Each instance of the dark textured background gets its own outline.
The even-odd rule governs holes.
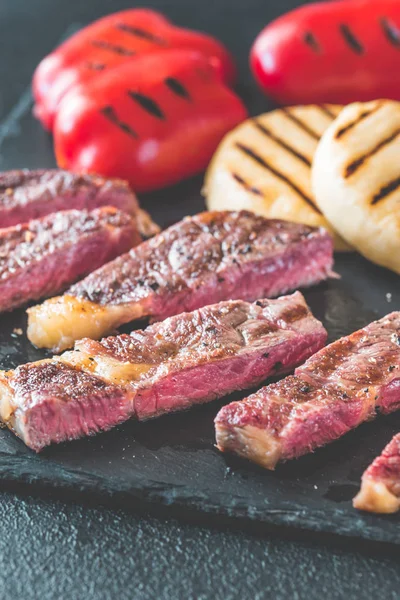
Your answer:
[[[400,580],[398,548],[379,545],[350,546],[350,542],[333,539],[289,539],[287,531],[261,538],[252,530],[219,528],[210,529],[199,523],[195,525],[143,514],[132,514],[91,506],[93,500],[87,499],[79,506],[73,505],[69,498],[42,500],[23,496],[20,489],[18,497],[4,491],[0,499],[0,599],[39,598],[194,598],[322,598],[397,598]],[[48,138],[26,112],[28,97],[26,93],[33,68],[40,59],[60,38],[71,25],[83,24],[100,15],[122,8],[131,7],[133,3],[107,0],[0,0],[0,169],[51,165],[51,144]],[[266,21],[301,2],[254,0],[205,0],[201,3],[184,0],[155,0],[146,4],[160,8],[179,24],[206,30],[220,37],[235,53],[240,69],[240,91],[254,113],[263,110],[267,103],[255,89],[247,70],[247,54],[251,41]],[[368,291],[369,308],[382,311],[385,290],[377,288]],[[352,282],[355,290],[362,298],[364,292],[359,286],[369,284],[366,279]],[[23,137],[18,124],[23,126]]]

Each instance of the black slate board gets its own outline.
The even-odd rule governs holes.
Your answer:
[[[108,433],[52,448],[37,456],[6,430],[0,431],[0,488],[22,483],[44,494],[51,488],[68,490],[68,496],[78,500],[82,493],[108,498],[111,503],[119,504],[121,500],[134,506],[143,502],[175,508],[175,514],[199,514],[217,519],[220,515],[256,522],[260,526],[287,526],[320,532],[330,532],[358,538],[400,543],[400,518],[363,515],[353,510],[350,501],[357,489],[362,471],[380,451],[394,433],[400,430],[400,413],[362,426],[355,432],[314,454],[281,466],[272,474],[237,458],[223,456],[214,447],[213,419],[220,406],[230,398],[185,412],[142,424],[130,422]],[[343,277],[341,281],[331,281],[307,292],[306,296],[316,315],[324,321],[332,340],[349,333],[391,310],[400,309],[400,290],[398,277],[374,266],[355,255],[337,257],[337,270]],[[0,168],[52,166],[51,140],[30,116],[30,97],[28,89],[0,124]],[[201,177],[143,199],[157,221],[165,227],[187,214],[202,210],[204,206],[200,195]],[[0,367],[7,368],[45,356],[30,345],[24,336],[14,332],[25,324],[23,311],[0,317]],[[263,101],[254,89],[247,87],[242,90],[254,113],[262,109]]]
[[[223,402],[241,397],[238,393],[225,400],[142,424],[130,422],[112,431],[95,437],[53,447],[36,456],[7,430],[0,431],[0,485],[9,482],[31,483],[44,492],[50,487],[65,487],[77,500],[81,491],[107,495],[111,501],[144,501],[199,511],[209,515],[224,515],[255,520],[266,525],[281,525],[390,542],[400,543],[400,521],[398,517],[382,517],[360,514],[353,509],[350,501],[357,489],[362,471],[400,427],[400,413],[364,425],[341,440],[311,455],[281,466],[273,474],[235,457],[221,455],[214,447],[213,419]],[[349,293],[345,281],[332,281],[306,291],[306,296],[316,316],[322,319],[328,329],[331,341],[368,323],[377,315]],[[28,360],[35,360],[45,355],[29,345],[24,335],[15,334],[14,329],[24,328],[25,318],[23,310],[0,318],[0,361],[2,367],[13,367]],[[338,258],[338,270],[343,272],[346,279],[366,267],[360,256]],[[395,277],[377,270],[380,277],[371,277],[368,285],[380,284],[381,277],[393,299],[386,309],[391,310],[399,300]]]

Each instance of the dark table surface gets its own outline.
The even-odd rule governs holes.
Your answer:
[[[62,497],[44,499],[27,493],[26,489],[6,489],[0,484],[0,599],[38,598],[47,599],[74,598],[202,599],[321,598],[398,598],[400,578],[398,548],[380,545],[354,545],[345,539],[313,537],[282,531],[260,536],[254,531],[222,523],[219,528],[191,522],[184,516],[178,521],[170,517],[125,510],[115,511],[85,498],[79,506]],[[135,5],[127,0],[0,0],[0,168],[51,166],[50,141],[33,121],[23,129],[30,134],[16,144],[11,141],[22,133],[18,130],[18,117],[25,112],[29,102],[27,92],[33,68],[70,28],[84,24],[101,15]],[[162,10],[179,24],[208,31],[218,36],[234,51],[240,70],[239,90],[253,113],[264,111],[268,104],[255,87],[247,70],[247,55],[252,39],[267,21],[301,3],[288,0],[205,0],[198,2],[187,0],[153,0],[142,3]],[[381,311],[385,300],[384,290],[372,290],[369,308]]]

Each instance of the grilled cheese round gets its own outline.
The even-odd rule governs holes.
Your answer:
[[[400,102],[385,100],[378,100],[366,103],[354,103],[343,109],[339,116],[324,134],[318,146],[314,159],[312,170],[312,181],[314,196],[318,206],[332,225],[344,239],[368,259],[400,274]]]
[[[322,135],[343,108],[337,105],[311,105],[282,108],[247,120],[230,132],[222,141],[213,158],[206,175],[203,192],[206,197],[209,210],[235,210],[246,209],[269,218],[279,218],[314,226],[324,226],[333,234],[335,241],[335,248],[339,250],[349,250],[348,246],[341,240],[315,203],[311,188],[311,165],[317,145]]]

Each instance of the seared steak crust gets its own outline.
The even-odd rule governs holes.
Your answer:
[[[54,212],[72,209],[92,209],[102,206],[113,206],[134,216],[138,210],[137,200],[126,182],[119,180],[111,180],[93,175],[79,175],[56,169],[50,170],[17,170],[0,173],[0,227],[8,227],[47,215]]]
[[[325,344],[326,332],[320,322],[313,318],[301,294],[297,292],[291,296],[272,300],[261,300],[251,304],[241,301],[229,301],[205,307],[191,313],[184,313],[153,325],[143,330],[104,339],[100,342],[86,339],[76,343],[75,350],[47,363],[47,371],[54,367],[55,376],[43,385],[42,363],[25,366],[31,372],[27,387],[21,368],[0,377],[0,407],[3,421],[12,426],[29,446],[37,450],[51,442],[80,436],[92,431],[109,428],[121,420],[121,416],[145,419],[167,412],[188,408],[194,404],[215,399],[233,391],[247,388],[259,383],[269,376],[288,372]],[[63,406],[57,429],[47,431],[46,419],[31,422],[29,410],[37,403],[41,406],[40,413],[44,417],[48,401],[53,412],[57,412],[57,405]],[[77,381],[71,396],[72,413],[67,416],[70,390],[64,381],[72,381],[75,369]],[[111,398],[101,399],[101,385],[111,385]],[[91,389],[91,380],[81,379],[83,372],[102,382]],[[84,422],[75,422],[76,405],[81,405]],[[117,416],[114,415],[114,397],[119,407]],[[60,363],[65,366],[66,371],[56,372]],[[23,433],[28,426],[31,433],[28,439]],[[96,398],[96,411],[92,405],[93,393]],[[23,418],[24,427],[17,424]],[[69,425],[63,424],[64,417]]]
[[[361,489],[357,496],[353,499],[353,504],[355,508],[362,510],[379,513],[393,513],[400,510],[400,434],[397,434],[385,448],[380,456],[376,458],[363,474]]]
[[[135,412],[139,419],[153,417],[160,413],[187,407],[196,402],[203,402],[226,394],[234,390],[244,389],[261,382],[269,375],[275,375],[287,372],[300,363],[316,349],[322,346],[326,338],[326,333],[322,325],[313,318],[301,294],[297,293],[277,300],[263,300],[250,304],[240,301],[228,301],[170,318],[163,322],[152,325],[145,330],[108,338],[99,342],[88,340],[78,341],[75,347],[79,352],[75,357],[76,365],[90,358],[89,369],[104,377],[111,377],[112,381],[133,383],[136,391]]]
[[[105,207],[91,212],[74,210],[55,213],[28,223],[0,230],[0,311],[11,310],[29,301],[34,300],[60,292],[74,281],[140,242],[134,220],[128,215],[110,207]]]
[[[314,355],[295,371],[295,375],[264,388],[243,401],[230,404],[220,411],[215,421],[218,447],[222,450],[234,451],[259,463],[267,468],[273,468],[278,461],[297,457],[338,438],[364,421],[373,418],[377,412],[389,413],[400,408],[400,312],[395,312],[330,345]]]
[[[30,339],[37,345],[62,350],[76,338],[70,333],[79,310],[86,310],[86,329],[80,329],[80,337],[97,338],[123,323],[148,315],[155,322],[169,316],[230,298],[250,301],[262,297],[273,297],[298,287],[314,284],[331,275],[333,242],[325,230],[287,222],[267,219],[246,211],[236,212],[208,212],[187,218],[98,270],[68,290],[63,298],[56,299],[30,310]],[[69,315],[63,318],[62,335],[57,338],[49,328],[55,317],[69,311]],[[92,311],[97,313],[95,327],[88,316]],[[98,316],[101,308],[103,321],[101,325]]]
[[[74,286],[68,293],[104,305],[139,301],[145,296],[169,296],[173,293],[185,292],[185,309],[197,308],[198,301],[190,296],[209,284],[211,279],[217,294],[227,296],[224,292],[228,287],[233,293],[237,283],[231,281],[229,275],[233,272],[256,263],[259,267],[267,256],[270,280],[263,282],[264,287],[269,287],[274,295],[275,273],[279,268],[275,261],[289,251],[297,251],[297,246],[312,241],[325,242],[321,251],[326,253],[330,246],[330,238],[323,230],[277,220],[267,220],[252,213],[244,212],[212,212],[186,218],[125,256],[119,258]],[[293,283],[279,282],[279,291],[287,291]],[[261,270],[253,275],[258,278],[266,277],[267,273]],[[164,313],[161,318],[169,315],[168,309],[156,308]],[[253,290],[248,290],[247,295],[254,296]],[[241,296],[246,290],[240,289]]]
[[[277,300],[260,300],[252,304],[241,301],[229,301],[205,307],[196,311],[173,317],[152,325],[144,330],[134,331],[129,335],[122,335],[106,338],[99,342],[87,339],[76,342],[76,348],[81,351],[85,348],[90,349],[90,353],[110,357],[118,361],[158,366],[166,361],[179,361],[186,367],[191,364],[201,364],[216,359],[226,358],[256,344],[260,346],[264,341],[292,338],[297,329],[304,330],[305,324],[310,322],[314,330],[316,322],[313,318],[301,294],[298,292],[289,297],[284,297]]]

